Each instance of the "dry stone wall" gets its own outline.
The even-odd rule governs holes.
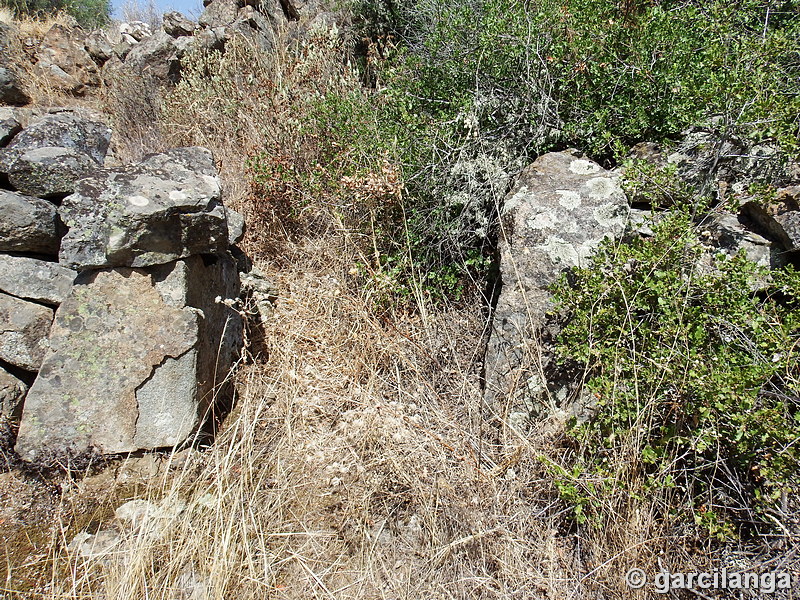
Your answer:
[[[217,403],[230,393],[230,372],[241,351],[243,322],[240,313],[234,309],[241,293],[238,266],[229,249],[243,234],[243,218],[222,205],[220,182],[211,152],[202,148],[179,148],[147,157],[138,164],[104,168],[111,132],[100,119],[84,112],[59,110],[34,116],[6,108],[2,119],[16,124],[0,149],[0,287],[0,420],[19,424],[15,450],[22,459],[40,464],[62,463],[84,453],[114,454],[178,445],[193,439]]]

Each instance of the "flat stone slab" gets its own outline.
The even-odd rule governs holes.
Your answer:
[[[43,459],[49,449],[63,453],[82,452],[94,447],[105,453],[127,452],[136,449],[130,434],[135,431],[139,415],[135,391],[152,376],[153,369],[169,357],[177,358],[190,351],[197,342],[197,314],[168,306],[154,287],[147,272],[125,270],[91,272],[78,281],[57,311],[49,341],[50,349],[26,400],[16,448],[23,460]]]
[[[69,230],[62,240],[60,262],[77,269],[123,266],[142,267],[168,263],[192,255],[225,251],[228,245],[228,218],[220,199],[221,187],[211,152],[200,147],[174,149],[162,154],[151,155],[140,164],[101,171],[79,183],[74,194],[64,199],[59,214]]]
[[[23,460],[44,463],[92,450],[105,455],[179,445],[192,435],[204,421],[241,346],[242,318],[223,301],[239,294],[238,274],[232,257],[194,257],[149,269],[120,268],[82,273],[57,311],[49,341],[50,348],[25,402],[16,448]]]
[[[48,201],[0,189],[0,251],[7,252],[27,252],[53,255],[57,255],[60,242],[58,231],[58,218],[56,206]]]
[[[77,181],[90,173],[99,166],[87,155],[72,148],[56,147],[44,147],[21,151],[5,149],[0,156],[0,169],[7,177],[12,187],[20,193],[41,198],[57,198],[73,192]]]
[[[53,310],[47,307],[20,299],[0,292],[0,358],[8,363],[29,371],[36,371],[40,366],[45,355],[46,341],[53,318]]]
[[[542,331],[553,326],[546,317],[553,305],[548,289],[564,271],[572,267],[584,265],[604,238],[622,236],[630,207],[614,175],[574,151],[544,154],[521,173],[515,186],[506,198],[502,209],[499,247],[502,288],[493,317],[485,361],[485,404],[503,419],[514,420],[514,413],[532,414],[545,402],[555,405],[544,374],[550,360],[542,343],[545,334],[552,336],[556,331]]]
[[[78,273],[59,264],[27,257],[0,255],[0,291],[21,298],[40,302],[52,305],[59,305],[69,292]]]

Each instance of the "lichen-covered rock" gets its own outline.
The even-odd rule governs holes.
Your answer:
[[[114,46],[105,30],[100,29],[92,32],[88,35],[84,41],[84,46],[87,52],[94,62],[101,65],[108,61],[114,55]]]
[[[135,43],[140,42],[149,37],[151,37],[152,33],[150,26],[148,24],[141,21],[132,21],[119,24],[119,33],[123,36],[127,36]]]
[[[5,151],[0,156],[0,172],[4,173],[13,187],[21,193],[42,198],[59,198],[74,191],[76,181],[88,175],[99,166],[87,155],[70,148],[56,147],[44,147],[23,151]]]
[[[60,241],[58,233],[58,219],[56,207],[48,201],[0,189],[0,251],[7,252],[26,252],[53,255],[57,255]]]
[[[29,371],[36,371],[40,366],[44,356],[46,341],[53,317],[53,311],[49,308],[0,293],[0,358],[8,363]]]
[[[23,460],[45,462],[64,454],[79,453],[92,449],[107,454],[178,445],[187,439],[206,418],[217,388],[227,375],[241,339],[241,317],[223,301],[238,296],[238,278],[233,260],[225,256],[205,258],[195,257],[146,271],[126,268],[87,272],[80,276],[68,297],[58,310],[49,340],[50,350],[26,399],[16,447]]]
[[[274,33],[276,24],[286,22],[276,2],[272,6],[272,11],[267,4],[253,6],[240,0],[215,0],[208,3],[198,22],[198,28],[194,35],[193,45],[208,50],[221,50],[233,36],[238,35],[248,40],[261,50],[270,50],[274,44]]]
[[[59,305],[67,295],[77,275],[76,272],[56,263],[48,262],[28,257],[0,255],[0,291],[21,298],[52,305]]]
[[[96,165],[102,165],[109,147],[111,136],[111,130],[105,123],[72,111],[61,111],[47,114],[33,120],[21,133],[17,134],[8,146],[8,150],[20,153],[35,149],[52,147],[73,149],[78,153],[88,155]]]
[[[55,23],[45,35],[39,47],[37,54],[37,67],[55,86],[77,95],[81,95],[85,93],[88,87],[96,87],[100,85],[100,81],[97,66],[90,55],[84,48],[85,36],[80,28],[70,28]]]
[[[702,237],[704,242],[711,245],[716,249],[729,256],[733,256],[742,251],[748,259],[762,267],[771,268],[777,268],[785,265],[787,261],[784,255],[773,242],[745,228],[734,214],[722,213],[710,215],[702,225]]]
[[[113,266],[142,267],[166,263],[192,255],[224,251],[228,245],[228,227],[225,209],[220,200],[221,188],[211,153],[202,147],[174,149],[162,154],[152,155],[139,164],[100,172],[79,182],[75,193],[64,200],[60,208],[61,218],[70,230],[62,240],[60,261],[76,269]]]
[[[0,369],[0,419],[14,420],[18,420],[21,412],[21,408],[28,386],[16,377],[1,368]]]
[[[504,422],[518,425],[532,414],[556,410],[557,405],[569,411],[569,398],[550,398],[557,382],[547,381],[547,371],[551,362],[545,343],[555,332],[547,316],[552,307],[548,288],[565,269],[583,265],[605,237],[617,237],[623,233],[628,215],[628,203],[614,175],[573,151],[543,155],[522,172],[512,191],[506,197],[501,216],[500,243],[500,273],[502,288],[493,317],[485,361],[485,397],[487,407]],[[568,390],[559,388],[560,395]]]
[[[198,20],[198,25],[203,28],[210,28],[225,27],[231,25],[238,17],[239,9],[245,5],[239,0],[215,0],[208,4]]]

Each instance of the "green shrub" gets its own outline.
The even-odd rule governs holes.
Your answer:
[[[692,125],[704,124],[712,117],[729,134],[757,139],[776,138],[788,153],[798,152],[800,101],[800,3],[739,0],[733,2],[546,0],[533,4],[523,0],[395,0],[377,3],[353,0],[357,36],[373,40],[362,62],[363,76],[376,86],[379,129],[394,141],[407,189],[407,224],[417,263],[430,273],[459,267],[467,255],[489,256],[498,207],[514,176],[542,152],[574,145],[598,159],[612,159],[619,149],[642,140],[665,141]]]
[[[586,365],[588,390],[598,399],[594,415],[588,422],[571,429],[579,449],[572,469],[604,479],[611,476],[611,469],[625,464],[626,476],[610,487],[618,494],[628,481],[637,481],[649,489],[678,488],[685,509],[693,510],[700,526],[714,524],[714,534],[731,533],[724,525],[752,505],[764,515],[786,492],[797,491],[800,429],[800,351],[800,274],[792,270],[772,272],[769,289],[754,291],[767,274],[740,254],[732,258],[711,257],[701,245],[687,215],[676,211],[654,228],[655,237],[619,244],[605,243],[586,269],[574,269],[553,288],[557,304],[570,317],[559,338],[559,356]],[[597,496],[598,488],[584,489],[580,512],[586,515],[588,498]],[[573,497],[578,477],[566,478],[559,479]]]
[[[93,29],[108,23],[111,10],[110,0],[0,0],[0,6],[5,6],[18,15],[34,16],[44,16],[53,15],[62,11],[68,13],[76,19],[81,27],[88,29]]]

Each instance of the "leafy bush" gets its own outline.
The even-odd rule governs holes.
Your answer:
[[[754,291],[767,274],[740,254],[732,258],[713,257],[702,247],[687,215],[676,211],[656,227],[653,239],[637,238],[622,244],[605,243],[587,268],[577,269],[562,278],[553,291],[559,306],[570,318],[559,339],[559,356],[586,365],[589,391],[597,398],[596,412],[589,422],[571,430],[580,449],[573,468],[610,482],[605,492],[618,493],[624,485],[608,479],[611,468],[625,463],[628,477],[652,489],[669,487],[679,490],[701,525],[714,526],[714,533],[731,533],[722,525],[753,505],[765,515],[787,491],[797,491],[800,429],[800,352],[796,351],[800,337],[800,272],[773,272],[768,290]],[[565,478],[560,477],[584,519],[589,508],[586,498],[600,493],[598,488],[574,490],[577,477]]]
[[[727,134],[758,139],[774,137],[789,154],[799,151],[800,115],[800,3],[741,0],[730,2],[583,0],[434,0],[352,1],[358,37],[372,40],[361,61],[364,79],[375,86],[381,98],[380,127],[398,142],[397,156],[402,163],[409,197],[409,226],[420,261],[432,271],[462,262],[467,253],[489,253],[497,208],[514,176],[542,152],[573,145],[602,160],[613,159],[618,150],[641,140],[662,141],[676,136],[688,126],[705,123],[712,117]]]

